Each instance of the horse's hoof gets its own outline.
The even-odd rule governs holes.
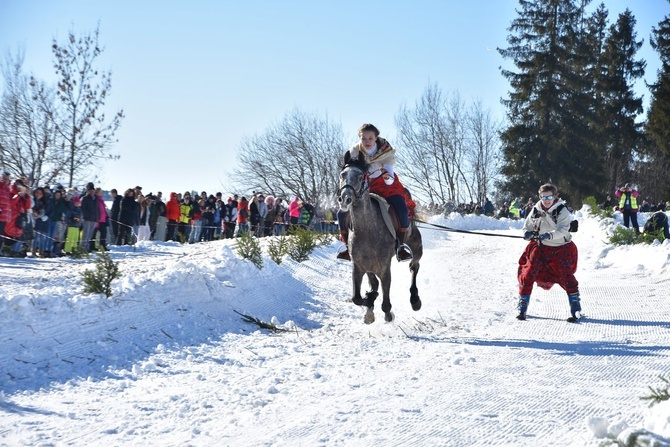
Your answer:
[[[419,297],[418,299],[418,296],[416,300],[410,300],[411,304],[413,310],[416,311],[420,310],[422,306],[422,303]]]
[[[367,324],[372,324],[375,320],[374,312],[370,309],[369,308],[364,317],[364,323]]]
[[[391,322],[394,320],[394,313],[392,312],[389,312],[385,313],[385,321],[390,323]]]

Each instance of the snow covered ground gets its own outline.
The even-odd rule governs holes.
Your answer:
[[[93,267],[92,260],[0,258],[0,445],[51,446],[547,446],[599,446],[608,432],[632,443],[634,432],[656,445],[670,445],[670,405],[667,401],[651,408],[640,397],[650,395],[648,386],[661,387],[659,376],[670,377],[670,242],[645,246],[614,247],[604,243],[614,224],[599,221],[578,210],[580,229],[574,238],[580,253],[578,273],[585,319],[575,325],[565,322],[569,309],[566,294],[557,287],[532,293],[528,321],[516,321],[516,264],[526,242],[520,239],[423,230],[425,250],[417,283],[424,307],[416,313],[410,309],[408,264],[393,264],[392,302],[396,320],[386,324],[377,305],[377,323],[363,325],[364,310],[350,303],[350,264],[334,260],[338,243],[317,249],[302,265],[288,259],[278,266],[267,257],[262,271],[237,256],[233,240],[190,245],[144,242],[132,247],[113,247],[112,258],[119,262],[123,277],[115,282],[113,299],[82,294],[81,273]],[[521,222],[455,215],[430,220],[440,225],[504,235],[520,235]],[[236,311],[290,330],[274,333],[244,321]]]

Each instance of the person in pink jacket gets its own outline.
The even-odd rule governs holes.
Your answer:
[[[12,220],[11,199],[15,192],[10,191],[10,176],[9,172],[3,172],[0,176],[0,245],[2,241],[1,237],[4,235],[5,226]]]
[[[289,205],[289,216],[290,220],[289,222],[291,226],[300,224],[300,219],[302,206],[302,202],[298,196],[296,196]]]
[[[95,239],[95,234],[98,233],[99,235],[99,245],[104,251],[108,251],[107,244],[107,238],[109,219],[109,215],[105,204],[102,195],[102,191],[100,187],[95,188],[96,193],[96,197],[98,198],[97,204],[99,209],[99,214],[98,225],[95,232],[94,231],[93,239]],[[94,243],[93,246],[94,249]]]

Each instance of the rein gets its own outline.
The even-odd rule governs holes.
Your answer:
[[[505,237],[510,238],[523,239],[523,236],[507,235],[488,233],[474,231],[453,229],[453,228],[431,223],[416,219],[412,219],[413,222],[428,225],[431,227],[422,226],[418,228],[430,230],[437,230],[451,232],[480,235],[484,236]],[[357,200],[360,199],[369,186],[368,181],[368,174],[367,169],[355,164],[346,164],[342,170],[343,171],[348,168],[354,168],[359,170],[364,173],[364,180],[358,190],[352,184],[345,184],[338,190],[338,194],[340,197],[345,190],[350,189]]]
[[[506,235],[480,232],[465,230],[460,230],[436,224],[434,224],[423,221],[417,219],[413,219],[414,222],[432,226],[437,228],[424,227],[424,226],[419,227],[419,228],[431,230],[440,230],[442,231],[453,232],[471,234],[486,236],[502,237],[513,238],[519,238],[523,239],[523,236]]]

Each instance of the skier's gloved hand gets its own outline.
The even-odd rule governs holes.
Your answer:
[[[551,234],[549,233],[543,233],[539,235],[538,238],[540,241],[545,240],[551,239]]]
[[[530,241],[533,237],[535,233],[536,232],[530,231],[526,231],[524,234],[523,238],[527,241]]]

